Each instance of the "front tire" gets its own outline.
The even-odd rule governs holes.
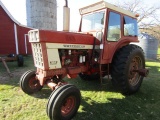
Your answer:
[[[116,85],[121,90],[123,94],[128,94],[126,95],[132,94],[138,91],[140,87],[143,80],[143,76],[141,76],[137,73],[139,72],[135,72],[132,70],[144,69],[145,67],[145,62],[143,50],[138,46],[130,44],[130,45],[125,46],[120,49],[115,55],[113,59],[112,65],[111,67],[111,71],[112,81],[113,85]]]
[[[24,92],[28,94],[31,94],[37,92],[41,90],[43,86],[40,85],[39,80],[36,79],[36,76],[35,71],[30,70],[26,71],[21,77],[20,80],[20,86],[23,91]]]
[[[79,89],[78,89],[73,85],[66,84],[68,85],[64,85],[59,88],[50,95],[47,106],[47,115],[49,116],[50,120],[71,120],[71,118],[73,118],[77,112],[80,104],[81,99],[81,95]]]

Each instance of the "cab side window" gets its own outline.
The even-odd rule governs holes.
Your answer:
[[[127,16],[124,16],[124,36],[138,36],[138,29],[137,24],[137,20]]]
[[[107,34],[107,40],[110,41],[118,41],[121,37],[121,18],[119,14],[112,12],[110,12],[109,15],[108,29]]]

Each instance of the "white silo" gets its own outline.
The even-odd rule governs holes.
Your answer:
[[[57,30],[57,4],[56,0],[26,0],[27,16],[27,26],[39,29],[52,30]]]
[[[159,44],[157,39],[156,38],[152,36],[147,33],[142,33],[139,35],[139,39],[140,43],[139,41],[138,45],[141,46],[145,54],[145,58],[148,59],[157,59],[158,44]]]

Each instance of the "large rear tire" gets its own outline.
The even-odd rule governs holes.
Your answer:
[[[127,95],[132,94],[138,91],[140,87],[143,80],[143,76],[141,76],[137,73],[139,72],[134,72],[134,70],[143,69],[145,68],[145,62],[143,50],[138,46],[130,44],[130,45],[125,46],[120,49],[115,55],[113,59],[112,65],[111,67],[111,71],[112,81],[113,85],[116,85],[122,92],[122,93]]]
[[[77,112],[80,104],[81,99],[81,95],[79,89],[77,89],[74,85],[70,85],[66,84],[68,85],[64,85],[59,88],[55,91],[53,91],[49,98],[47,106],[47,115],[49,116],[50,120],[71,120],[71,118],[73,118]]]
[[[24,92],[28,94],[31,94],[39,91],[44,87],[40,85],[39,80],[36,79],[36,76],[35,71],[30,70],[26,71],[21,77],[20,80],[20,86],[23,91]]]

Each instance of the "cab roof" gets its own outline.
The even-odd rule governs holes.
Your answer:
[[[133,13],[129,11],[123,9],[114,5],[104,1],[100,1],[100,2],[95,3],[85,7],[79,9],[79,11],[81,15],[93,12],[99,10],[109,8],[110,9],[121,13],[132,17],[135,18],[136,18],[136,15]]]

